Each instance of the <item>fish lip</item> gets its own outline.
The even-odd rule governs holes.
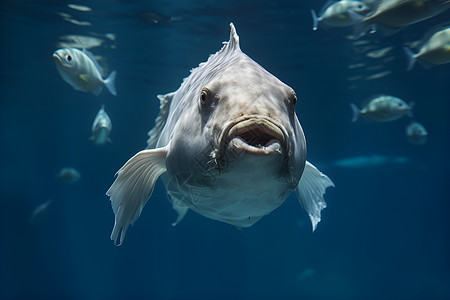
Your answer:
[[[61,55],[58,55],[55,51],[52,56],[54,60],[58,63],[62,65],[64,65],[64,62],[60,56]]]
[[[61,55],[56,52],[54,52],[52,56],[55,62],[61,66],[68,67],[70,67],[70,65],[66,63],[64,59],[61,56]]]
[[[288,135],[284,126],[278,122],[267,116],[251,115],[246,115],[233,120],[228,123],[219,138],[219,145],[215,156],[217,160],[223,159],[227,150],[230,149],[235,151],[238,150],[242,152],[259,155],[267,155],[275,153],[283,154],[287,152],[287,145],[286,143]],[[266,141],[264,145],[256,146],[248,143],[242,135],[248,135],[252,133],[252,130],[257,135],[266,135]]]

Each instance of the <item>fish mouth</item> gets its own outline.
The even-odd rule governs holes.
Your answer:
[[[225,154],[228,150],[235,154],[245,153],[257,155],[268,155],[276,153],[281,155],[285,152],[287,135],[285,128],[277,122],[265,116],[244,116],[231,122],[227,125],[220,138],[216,158],[220,160],[225,158]]]
[[[228,141],[229,139],[228,148],[235,150],[240,150],[255,154],[270,154],[276,152],[281,152],[282,145],[284,142],[284,136],[282,130],[275,124],[265,119],[255,118],[245,120],[237,123],[231,127],[228,133]]]
[[[61,55],[56,52],[54,52],[52,56],[56,64],[62,66],[66,67],[70,67],[65,61],[62,57]]]
[[[59,65],[64,65],[64,63],[61,57],[55,52],[52,56],[55,62],[61,64]]]

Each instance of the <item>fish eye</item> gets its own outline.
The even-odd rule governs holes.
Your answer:
[[[200,95],[200,102],[203,108],[211,104],[211,93],[209,89],[205,88],[203,88]]]
[[[292,107],[294,110],[297,102],[297,98],[295,92],[292,92],[291,96],[289,98],[289,102],[292,106]]]
[[[72,59],[72,58],[68,53],[66,56],[66,60],[70,62]]]

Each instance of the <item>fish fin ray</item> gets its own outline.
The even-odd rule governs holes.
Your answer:
[[[312,8],[311,11],[311,12],[313,20],[313,31],[316,31],[318,28],[318,17],[316,13]]]
[[[92,76],[90,74],[84,73],[82,74],[80,74],[78,75],[81,80],[87,83],[91,80]]]
[[[403,49],[406,55],[408,60],[407,71],[408,71],[412,70],[417,60],[415,56],[415,54],[411,49],[407,47],[403,47]]]
[[[121,245],[125,237],[128,227],[134,223],[139,217],[144,206],[151,195],[155,184],[159,176],[166,171],[166,148],[157,148],[159,149],[145,150],[141,151],[128,160],[117,173],[116,179],[106,193],[110,198],[113,210],[115,214],[115,222],[111,237],[116,245]]]
[[[115,86],[116,71],[112,71],[108,77],[104,80],[104,83],[107,88],[112,95],[116,96],[117,94],[117,92]]]
[[[181,222],[184,217],[188,211],[190,209],[187,207],[185,207],[177,205],[174,201],[173,203],[173,208],[177,213],[177,218],[172,224],[172,226],[176,226],[179,222]]]
[[[232,51],[236,49],[240,49],[239,38],[235,27],[233,23],[230,23],[230,38],[228,42],[223,42],[224,46],[222,48],[219,52],[219,53],[223,51]]]
[[[309,216],[312,224],[312,230],[314,231],[321,219],[321,211],[327,206],[323,196],[325,194],[327,187],[334,187],[334,183],[324,174],[322,173],[314,166],[310,162],[306,161],[306,165],[298,185],[296,188],[296,192],[298,200]]]
[[[350,104],[352,111],[353,115],[352,120],[352,122],[356,122],[358,119],[360,114],[360,110],[354,103],[350,103]]]
[[[157,143],[168,117],[170,105],[173,98],[176,92],[174,92],[163,95],[159,95],[157,96],[160,101],[160,109],[159,114],[155,120],[155,126],[148,132],[147,149],[153,149],[156,147]]]

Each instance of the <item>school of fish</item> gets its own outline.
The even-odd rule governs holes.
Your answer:
[[[348,27],[351,31],[350,39],[357,40],[364,36],[369,32],[373,34],[378,33],[380,37],[393,35],[404,28],[432,18],[444,12],[450,8],[450,1],[444,0],[367,0],[357,1],[349,0],[334,1],[330,0],[324,4],[318,16],[312,8],[313,28],[315,32],[319,27],[328,28]],[[355,122],[362,115],[367,121],[376,123],[383,122],[391,122],[406,116],[410,118],[409,124],[405,128],[406,138],[412,145],[421,145],[426,142],[428,133],[424,126],[414,119],[413,108],[414,101],[408,100],[407,102],[396,95],[387,95],[385,90],[377,95],[367,95],[367,99],[360,99],[362,109],[354,103],[349,103],[353,114],[352,121]],[[405,45],[403,49],[408,61],[407,70],[412,70],[417,61],[427,68],[450,63],[450,28],[448,23],[431,30],[419,43],[415,43],[416,52],[409,47]],[[348,78],[348,81],[367,80],[372,80],[390,75],[392,71],[381,71],[365,78],[360,75]],[[374,58],[382,58],[391,51],[393,47],[387,47],[367,52],[367,57]],[[364,66],[364,63],[349,65],[349,68],[359,68]],[[371,42],[367,40],[353,43],[355,45],[364,45]]]
[[[230,38],[221,49],[192,71],[175,92],[157,96],[160,102],[160,111],[153,128],[148,133],[147,148],[130,158],[116,174],[116,179],[107,192],[115,215],[114,227],[110,237],[117,246],[122,244],[128,229],[139,217],[159,178],[163,180],[171,205],[178,215],[173,225],[178,224],[190,210],[211,219],[227,223],[239,228],[249,227],[281,205],[294,190],[299,202],[309,217],[314,231],[321,220],[321,212],[326,206],[324,195],[328,187],[334,187],[333,181],[307,160],[305,135],[295,112],[297,97],[295,91],[266,70],[241,51],[239,37],[231,22]],[[370,33],[382,36],[393,35],[404,28],[435,17],[450,8],[450,0],[329,0],[319,12],[311,8],[313,30],[348,30],[355,45],[367,46],[368,40],[361,40]],[[61,78],[77,92],[88,92],[98,97],[105,87],[111,95],[116,96],[116,71],[105,73],[97,57],[88,48],[100,46],[102,39],[72,35],[63,37],[73,43],[65,42],[52,55],[57,71]],[[427,142],[428,132],[414,117],[415,99],[407,99],[381,91],[364,99],[351,99],[352,122],[362,118],[371,123],[390,123],[402,119],[409,119],[404,132],[407,141],[414,145],[422,145]],[[406,69],[411,71],[417,62],[427,68],[450,63],[450,26],[444,25],[428,33],[420,43],[409,43],[402,47],[408,61]],[[111,144],[112,123],[103,103],[92,121],[90,141],[95,145]],[[358,168],[389,163],[407,163],[409,159],[371,155],[343,159],[333,162],[334,167]],[[80,179],[80,173],[72,168],[63,168],[57,177],[64,182],[73,183]],[[394,48],[368,49],[367,57],[376,59],[385,57]],[[75,20],[71,15],[60,13],[64,20],[79,26],[90,26],[90,22]],[[50,200],[35,209],[33,220],[50,206]],[[364,79],[371,80],[390,75],[390,71],[380,71]],[[70,4],[70,9],[86,12],[92,10],[86,6]],[[352,64],[349,69],[359,69],[364,64]],[[356,76],[348,81],[359,81],[363,76]],[[164,20],[152,13],[152,20]],[[114,41],[115,35],[105,36]]]

